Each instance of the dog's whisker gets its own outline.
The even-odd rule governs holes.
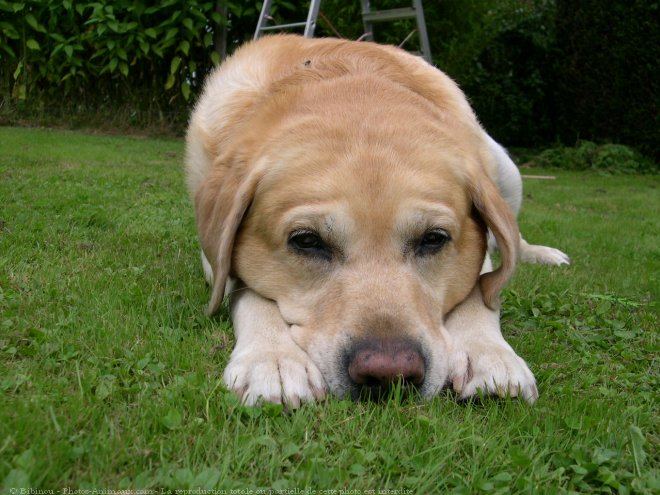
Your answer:
[[[227,297],[231,297],[233,295],[242,291],[250,290],[250,288],[245,286],[234,289],[232,289],[232,291],[227,294]]]

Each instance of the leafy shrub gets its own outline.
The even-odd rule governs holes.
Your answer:
[[[659,3],[645,0],[557,0],[557,38],[558,50],[557,65],[558,89],[557,100],[559,113],[557,129],[565,142],[574,142],[577,137],[581,139],[605,139],[637,146],[648,155],[660,158],[659,134],[660,120],[660,33],[658,27]]]
[[[658,165],[631,148],[623,145],[615,144],[605,144],[599,145],[589,141],[582,141],[575,147],[560,146],[542,151],[531,163],[544,167],[552,167],[576,170],[594,170],[611,173],[649,173],[658,171]]]
[[[4,105],[33,112],[58,113],[65,116],[81,112],[94,113],[105,109],[105,113],[112,114],[123,108],[131,108],[133,113],[142,112],[159,115],[165,119],[176,116],[186,122],[187,106],[201,86],[204,77],[220,59],[216,46],[216,37],[228,20],[217,11],[215,2],[202,0],[153,2],[125,0],[82,2],[44,0],[0,1],[0,68],[0,85]],[[257,12],[254,6],[232,5],[226,15],[255,17]]]
[[[43,84],[59,86],[64,95],[75,93],[83,83],[95,80],[114,92],[129,91],[144,78],[160,77],[165,90],[177,89],[186,100],[190,94],[190,87],[199,77],[199,71],[218,59],[213,53],[213,32],[207,29],[208,24],[207,16],[213,8],[213,2],[188,1],[185,8],[177,1],[167,1],[148,7],[146,2],[124,1],[81,3],[29,0],[25,2],[0,2],[0,9],[9,14],[0,27],[7,38],[1,47],[13,63],[14,96],[24,100],[43,90]],[[219,16],[211,14],[214,25],[223,21]],[[177,94],[173,91],[168,97],[177,98]]]
[[[431,11],[438,20],[432,20],[434,53],[437,65],[457,80],[468,97],[484,126],[494,137],[510,146],[529,146],[555,140],[554,127],[555,116],[552,91],[554,44],[554,1],[537,0],[529,2],[504,0],[497,2],[478,1],[466,2],[451,0],[432,7]]]

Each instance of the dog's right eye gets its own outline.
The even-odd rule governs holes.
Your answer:
[[[332,257],[332,250],[321,238],[316,232],[307,230],[301,230],[299,231],[294,231],[289,235],[288,242],[289,247],[295,252],[304,256],[317,257],[326,260],[330,260]]]
[[[426,232],[419,241],[415,249],[415,254],[418,256],[427,256],[432,255],[440,251],[451,239],[450,235],[442,229],[433,229]]]

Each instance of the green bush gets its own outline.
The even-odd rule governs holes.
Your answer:
[[[228,20],[217,11],[215,2],[199,0],[168,0],[157,2],[123,0],[84,2],[46,0],[0,1],[0,67],[0,82],[4,111],[22,111],[27,114],[43,113],[67,116],[78,113],[112,115],[130,108],[128,117],[140,114],[158,115],[165,120],[175,118],[186,121],[188,103],[199,89],[205,75],[220,59],[215,47],[217,34]],[[240,5],[230,7],[231,15],[256,17],[257,9]]]
[[[548,149],[542,152],[532,160],[532,164],[543,167],[558,168],[577,170],[585,170],[589,169],[609,173],[621,173],[625,174],[638,173],[657,173],[658,169],[657,164],[631,148],[623,145],[613,144],[607,144],[599,145],[589,141],[583,141],[574,147],[560,146]]]
[[[437,65],[454,77],[466,93],[486,129],[497,139],[509,145],[524,146],[536,145],[554,140],[554,123],[555,119],[552,86],[553,79],[554,33],[553,27],[554,1],[539,0],[524,2],[503,0],[498,2],[461,2],[455,1],[439,2],[444,11],[436,14],[445,19],[434,33],[439,47],[436,59]],[[461,19],[466,12],[470,15]],[[452,31],[450,24],[456,26]]]

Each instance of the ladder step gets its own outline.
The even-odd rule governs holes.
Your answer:
[[[365,22],[379,22],[402,19],[413,18],[417,15],[414,8],[400,8],[398,9],[393,9],[381,11],[369,12],[363,12],[362,15]]]
[[[305,26],[307,25],[307,23],[303,21],[304,22],[300,22],[285,24],[268,26],[264,26],[259,28],[260,31],[265,31],[282,29]]]

